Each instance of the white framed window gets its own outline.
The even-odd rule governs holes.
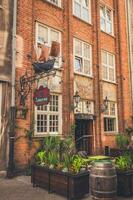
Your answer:
[[[51,94],[50,99],[50,101],[48,105],[39,106],[35,106],[35,135],[39,135],[37,136],[48,134],[54,135],[61,134],[62,120],[62,110],[61,106],[62,104],[61,99],[61,95],[53,94]]]
[[[89,100],[82,99],[78,104],[78,106],[79,107],[75,108],[75,113],[79,113],[90,114],[94,114],[94,102]],[[75,105],[76,107],[76,104]]]
[[[61,0],[46,0],[49,2],[60,7],[61,7]]]
[[[1,132],[1,126],[2,114],[1,110],[2,108],[2,84],[0,82],[0,134]]]
[[[90,0],[73,0],[73,14],[79,18],[80,18],[85,21],[91,23],[91,9]]]
[[[109,34],[113,35],[113,11],[105,6],[100,6],[100,22],[101,30]]]
[[[109,100],[107,109],[104,113],[104,132],[109,132],[109,133],[113,132],[117,132],[118,130],[117,114],[117,106],[116,102],[110,101]]]
[[[103,80],[111,82],[116,82],[116,78],[115,65],[115,56],[112,54],[106,51],[102,51],[101,54],[102,70],[102,76]]]
[[[37,22],[36,25],[36,46],[39,42],[40,43],[42,44],[47,43],[48,46],[51,47],[52,41],[56,41],[60,43],[60,47],[61,45],[61,32],[48,26],[46,26],[42,24]],[[56,58],[55,67],[57,67],[57,68],[61,66],[61,50],[60,53],[59,58]]]
[[[74,71],[77,73],[84,74],[82,75],[92,76],[92,48],[90,44],[89,46],[89,44],[77,39],[74,39]]]

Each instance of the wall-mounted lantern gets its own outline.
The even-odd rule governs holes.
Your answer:
[[[78,107],[79,101],[80,103],[81,98],[78,92],[79,91],[76,91],[74,97],[73,95],[74,105],[74,109]]]
[[[108,109],[108,105],[109,99],[108,101],[107,95],[103,101],[103,104],[101,106],[101,111],[102,113],[106,111]]]

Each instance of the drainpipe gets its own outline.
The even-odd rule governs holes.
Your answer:
[[[15,128],[15,71],[16,65],[15,67],[16,55],[16,31],[17,13],[17,0],[14,0],[13,7],[13,21],[12,38],[12,67],[11,84],[11,101],[10,114],[10,118],[9,123],[10,121],[9,139],[9,159],[8,164],[7,177],[9,178],[13,177],[14,171],[14,146]]]

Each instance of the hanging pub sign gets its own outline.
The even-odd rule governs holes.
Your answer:
[[[33,100],[35,105],[38,106],[43,105],[47,105],[49,103],[50,97],[50,92],[49,88],[41,86],[40,85],[39,89],[37,89],[35,90]]]

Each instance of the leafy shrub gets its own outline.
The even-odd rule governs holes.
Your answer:
[[[49,152],[47,158],[47,162],[50,168],[55,168],[59,162],[59,160],[58,153],[56,152]]]
[[[71,166],[71,170],[75,173],[79,173],[82,168],[85,167],[86,167],[85,164],[84,159],[80,156],[77,155],[73,157],[72,165]]]
[[[117,168],[120,170],[124,170],[123,171],[130,169],[132,166],[132,160],[130,155],[123,155],[125,156],[121,156],[117,157],[115,161],[116,167]]]
[[[36,156],[36,161],[37,159],[38,164],[43,165],[45,165],[46,161],[46,152],[45,151],[41,151],[39,152],[38,152]]]
[[[116,135],[116,143],[118,147],[118,148],[123,149],[127,148],[127,147],[129,143],[129,137],[127,135],[123,134],[120,134]]]

